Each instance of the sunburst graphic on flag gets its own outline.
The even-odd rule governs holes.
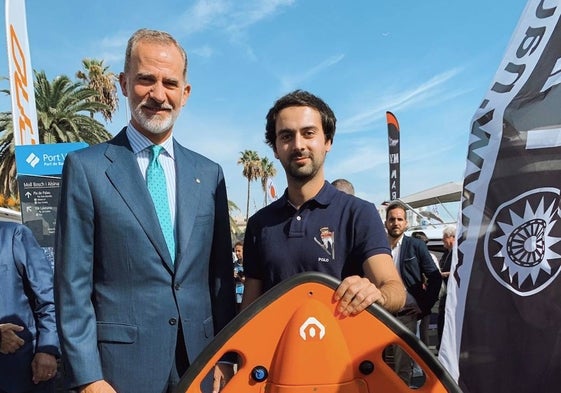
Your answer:
[[[516,199],[498,209],[490,227],[495,229],[492,234],[487,233],[485,250],[487,263],[492,273],[501,284],[517,294],[526,296],[539,292],[552,282],[560,271],[559,263],[552,265],[552,261],[559,260],[561,255],[552,248],[561,240],[561,238],[553,235],[555,227],[559,222],[559,205],[558,194],[553,198],[537,193],[533,195],[527,194],[522,198]],[[489,239],[500,246],[498,251],[490,250]]]

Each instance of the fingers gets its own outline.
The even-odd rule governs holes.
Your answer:
[[[46,381],[56,376],[57,370],[57,365],[55,357],[52,355],[44,353],[36,353],[31,364],[33,376],[32,380],[36,384],[42,381]]]
[[[338,303],[337,311],[343,316],[355,315],[359,313],[381,298],[382,295],[378,288],[366,278],[355,276],[345,278],[337,289],[334,295],[334,300],[339,302]]]
[[[21,331],[25,328],[21,326],[9,323],[0,325],[1,327],[2,335],[0,347],[0,353],[7,354],[13,353],[17,351],[20,347],[24,345],[25,341],[15,333]]]

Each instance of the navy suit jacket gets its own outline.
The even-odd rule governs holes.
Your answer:
[[[60,206],[58,210],[55,261],[55,298],[64,364],[69,386],[74,387],[104,378],[119,392],[151,393],[164,391],[174,359],[179,325],[182,329],[190,363],[213,338],[214,334],[228,323],[235,313],[235,297],[226,188],[221,166],[174,142],[176,173],[176,256],[174,265],[165,242],[151,198],[124,129],[113,140],[68,154],[63,171]]]
[[[437,300],[441,286],[442,280],[440,272],[435,264],[425,243],[418,239],[407,236],[403,236],[400,251],[400,273],[405,286],[408,292],[412,294],[422,312],[422,315],[428,315]],[[426,286],[424,285],[425,281],[426,276]]]
[[[0,323],[11,323],[25,327],[23,331],[17,333],[26,343],[13,354],[0,354],[0,390],[13,393],[31,391],[36,385],[32,384],[31,363],[36,352],[43,352],[55,355],[59,354],[59,345],[56,328],[53,295],[53,270],[43,250],[36,241],[30,229],[23,225],[14,223],[0,222]]]

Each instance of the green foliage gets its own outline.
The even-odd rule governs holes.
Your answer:
[[[266,157],[261,158],[256,151],[250,150],[246,150],[240,153],[241,155],[237,163],[243,166],[242,174],[248,180],[247,193],[246,216],[246,222],[249,217],[250,187],[250,182],[260,179],[263,191],[264,191],[264,207],[267,203],[267,186],[268,180],[276,175],[276,170],[272,162]]]
[[[91,116],[95,113],[100,113],[111,108],[108,105],[98,100],[99,93],[80,82],[73,82],[66,75],[57,76],[51,82],[43,71],[34,71],[34,85],[39,137],[40,143],[85,142],[91,145],[105,141],[113,137],[101,123]],[[0,112],[0,194],[18,196],[17,188],[14,146],[14,131],[11,111]],[[2,89],[3,94],[10,94],[9,90]]]

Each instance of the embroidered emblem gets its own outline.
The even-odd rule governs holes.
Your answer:
[[[335,259],[334,240],[334,232],[331,232],[328,227],[321,227],[320,230],[320,240],[314,237],[315,242],[333,259]]]

